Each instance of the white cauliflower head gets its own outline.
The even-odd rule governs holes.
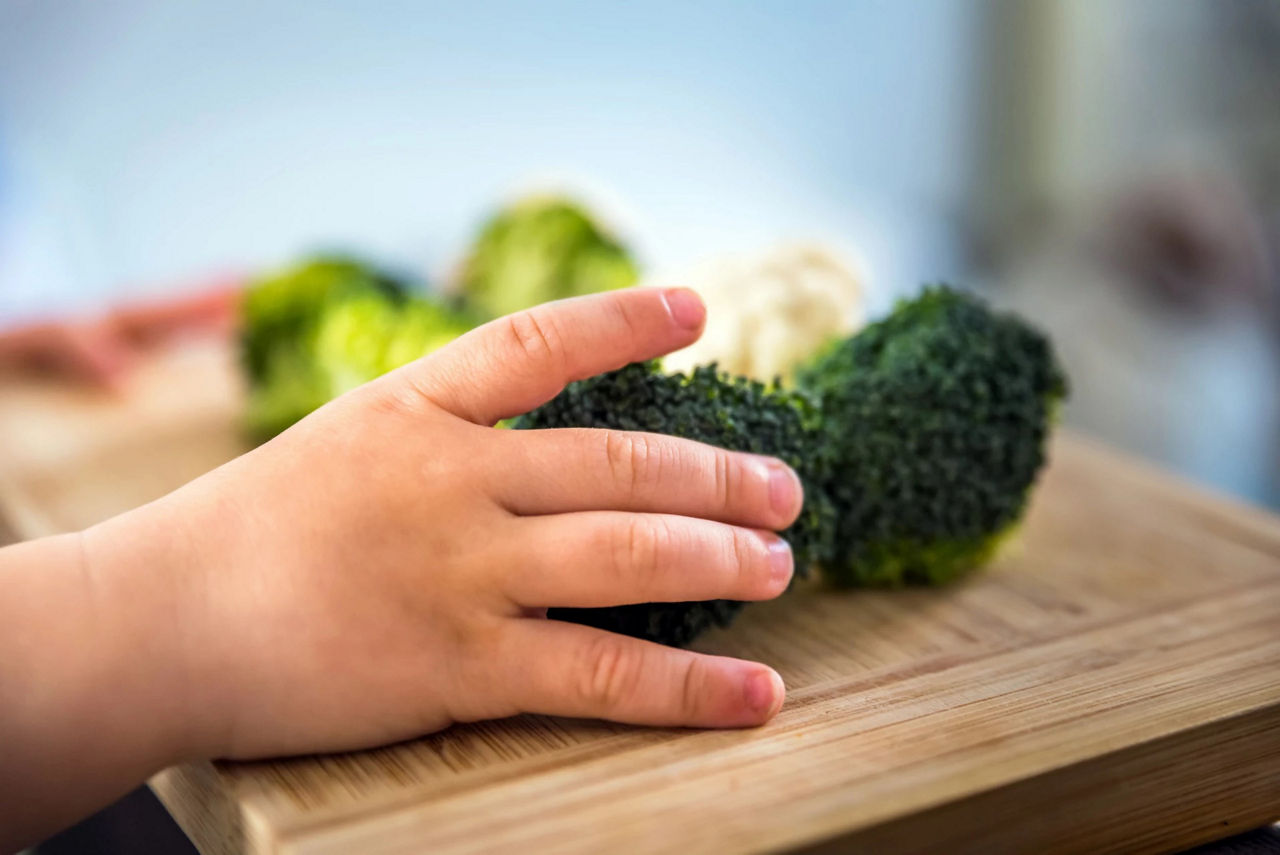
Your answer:
[[[684,371],[715,360],[726,371],[768,381],[777,376],[789,377],[794,367],[832,337],[849,335],[865,323],[865,303],[862,282],[854,267],[826,248],[809,243],[781,246],[761,255],[725,257],[698,266],[682,277],[663,278],[661,286],[682,285],[695,289],[706,302],[708,313],[706,329],[700,341],[663,359],[666,369]]]

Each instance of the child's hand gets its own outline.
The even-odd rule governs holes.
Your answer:
[[[750,726],[769,720],[784,700],[780,677],[764,665],[682,651],[544,618],[546,608],[719,598],[756,600],[778,596],[791,580],[792,562],[786,543],[770,532],[792,523],[803,503],[798,479],[784,464],[669,437],[594,430],[510,431],[491,428],[497,420],[527,411],[554,396],[566,383],[683,347],[698,337],[705,311],[693,292],[635,289],[551,304],[488,324],[433,354],[328,404],[280,437],[158,502],[85,532],[89,576],[101,592],[122,588],[166,616],[175,658],[168,675],[187,729],[178,742],[186,754],[244,757],[369,746],[436,730],[455,722],[535,712],[661,725]]]

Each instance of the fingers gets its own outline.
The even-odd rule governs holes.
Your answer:
[[[237,278],[228,278],[210,284],[198,291],[179,296],[147,301],[118,308],[109,315],[108,322],[120,336],[143,344],[162,339],[177,332],[192,330],[207,330],[217,332],[229,330],[234,322],[243,285]]]
[[[524,619],[511,622],[501,637],[505,682],[511,700],[521,711],[574,717],[595,718],[652,726],[731,727],[754,727],[772,718],[784,702],[785,688],[774,670],[757,663],[691,652],[564,622]]]
[[[784,592],[793,574],[793,559],[788,543],[772,533],[679,516],[609,512],[592,512],[516,520],[518,552],[491,562],[502,575],[497,583],[514,602],[524,607],[594,607],[651,602],[675,602],[721,598],[752,601],[774,598]]]
[[[115,387],[130,366],[133,355],[128,347],[114,336],[108,326],[100,322],[76,322],[69,321],[37,324],[0,333],[0,365],[11,364],[21,369],[48,370],[80,379],[104,387]]]
[[[223,283],[219,287],[189,296],[152,301],[119,309],[99,318],[38,324],[0,333],[0,364],[16,364],[22,367],[48,368],[105,387],[119,387],[145,348],[176,333],[198,329],[229,334],[234,322],[239,291],[234,283]]]
[[[727,451],[693,441],[657,434],[591,429],[556,429],[503,432],[500,438],[511,450],[500,457],[523,476],[517,480],[509,477],[510,469],[493,477],[496,498],[514,513],[528,515],[603,509],[657,512],[697,517],[752,527],[780,530],[794,522],[803,505],[803,489],[796,473],[780,461],[755,455]]]
[[[103,324],[94,323],[68,328],[64,341],[64,350],[54,355],[55,362],[69,373],[83,378],[94,384],[109,388],[118,387],[136,359],[136,355],[131,348]]]
[[[549,303],[493,321],[469,332],[448,346],[407,367],[403,375],[437,405],[479,424],[492,424],[502,418],[522,414],[553,398],[567,383],[661,355],[690,344],[699,336],[706,314],[699,297],[687,289],[633,288]]]

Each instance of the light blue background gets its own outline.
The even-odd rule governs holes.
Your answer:
[[[880,297],[958,270],[956,230],[974,143],[977,21],[973,4],[958,2],[807,2],[285,3],[116,1],[112,2],[10,2],[0,7],[0,320],[180,285],[207,272],[276,263],[315,246],[347,245],[443,277],[481,216],[514,192],[551,186],[581,190],[632,238],[651,270],[668,270],[708,255],[810,236],[859,252]]]

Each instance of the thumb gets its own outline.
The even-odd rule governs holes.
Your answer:
[[[497,319],[467,333],[449,345],[399,370],[413,386],[438,406],[478,424],[490,425],[501,419],[525,413],[553,398],[570,382],[613,370],[632,362],[653,358],[683,347],[698,339],[705,321],[705,309],[698,295],[687,288],[661,289],[638,287],[552,302]]]

